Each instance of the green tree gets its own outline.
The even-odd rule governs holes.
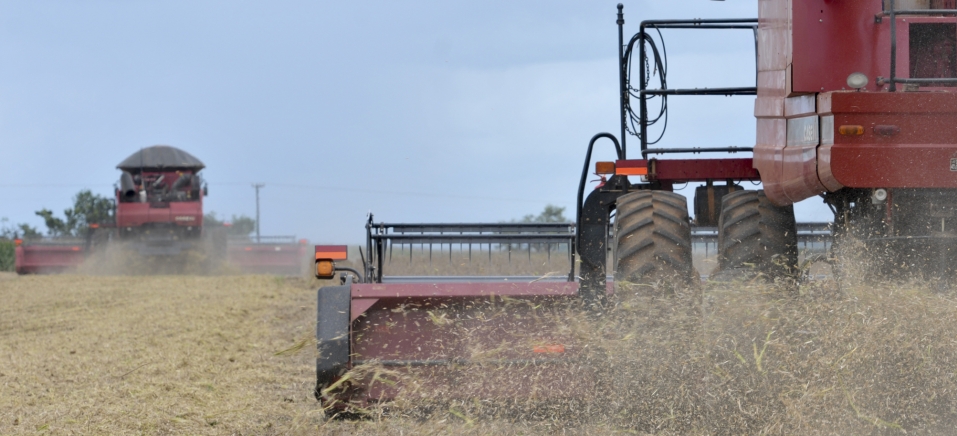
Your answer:
[[[235,236],[244,236],[248,237],[255,229],[255,219],[252,218],[245,215],[233,215],[229,221],[221,220],[218,218],[215,212],[212,211],[204,215],[204,225],[209,226],[214,226],[227,225],[227,234]]]
[[[512,220],[512,222],[527,223],[570,223],[570,220],[563,215],[566,208],[548,204],[539,215],[530,214],[523,216],[521,220]],[[536,243],[532,244],[521,244],[517,245],[518,248],[525,247],[537,251],[542,251],[546,249],[557,249],[552,247],[547,248],[545,244]],[[516,247],[513,244],[509,247]]]
[[[10,225],[8,218],[0,218],[0,271],[13,271],[15,268],[15,245],[14,240],[20,238],[27,239],[31,239],[40,237],[39,231],[26,224]]]
[[[0,218],[0,239],[6,239],[11,240],[19,238],[26,239],[36,239],[42,237],[42,234],[35,228],[24,223],[13,225],[9,224],[9,220],[6,218]]]
[[[247,236],[254,232],[256,227],[255,219],[244,215],[237,216],[233,214],[231,221],[232,225],[227,233],[234,235],[240,235]]]
[[[91,231],[90,224],[108,224],[113,222],[114,218],[113,200],[93,193],[89,190],[82,190],[73,197],[73,207],[64,210],[64,218],[59,218],[50,210],[45,208],[35,213],[44,219],[48,235],[54,237],[64,237],[68,236],[85,237]]]
[[[545,206],[544,210],[538,215],[528,214],[523,217],[520,222],[527,223],[566,223],[571,221],[564,216],[565,208],[549,204]]]

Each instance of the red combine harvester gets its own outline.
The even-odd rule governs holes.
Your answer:
[[[600,309],[612,288],[605,276],[613,270],[615,280],[637,283],[694,283],[699,277],[692,265],[692,226],[715,226],[718,234],[718,266],[712,278],[760,274],[771,279],[794,279],[798,274],[798,231],[792,204],[818,196],[833,210],[835,244],[857,241],[884,266],[927,273],[945,283],[955,274],[954,242],[957,236],[957,12],[953,1],[835,0],[761,0],[758,19],[649,20],[641,22],[638,33],[625,40],[622,4],[618,8],[621,137],[601,132],[590,141],[579,185],[576,226],[429,224],[378,224],[369,219],[364,270],[341,275],[342,284],[318,290],[317,399],[341,407],[362,407],[394,397],[397,388],[368,377],[342,377],[350,369],[369,362],[400,372],[430,368],[436,391],[468,396],[526,397],[535,392],[524,383],[471,391],[463,381],[494,366],[507,367],[511,380],[535,380],[535,375],[573,367],[581,347],[571,338],[555,336],[554,324],[536,324],[534,312],[570,299]],[[383,256],[394,244],[510,244],[514,243],[566,244],[572,261],[566,281],[419,278],[417,282],[383,275]],[[666,86],[667,65],[660,30],[738,29],[755,33],[756,87],[672,89]],[[660,148],[649,129],[667,116],[668,97],[756,95],[757,141],[755,147]],[[603,137],[613,143],[618,160],[596,163],[595,172],[609,179],[585,197],[585,186],[594,144]],[[344,255],[343,247],[316,247],[316,275],[331,279]],[[484,318],[483,308],[496,299],[530,302],[503,316]],[[675,184],[704,183],[695,191],[693,220],[689,215],[686,197],[673,192]],[[752,153],[753,157],[670,159],[660,157],[686,153]],[[471,351],[485,344],[500,350],[494,359],[477,359]],[[638,155],[630,159],[625,139],[629,133],[638,137]],[[515,328],[539,346],[556,346],[547,354],[515,337]],[[763,183],[763,190],[744,190],[742,181]],[[614,267],[605,264],[608,250],[613,251]],[[431,318],[441,309],[446,323]]]
[[[185,151],[170,146],[158,145],[142,149],[122,161],[116,168],[122,171],[115,195],[115,224],[99,226],[89,232],[87,239],[46,239],[38,241],[18,241],[16,249],[16,271],[21,274],[64,272],[81,265],[94,250],[105,248],[107,244],[119,243],[143,257],[154,260],[179,259],[188,252],[201,253],[203,258],[212,263],[225,260],[241,272],[298,275],[302,274],[307,255],[304,242],[291,237],[267,237],[254,240],[249,238],[227,239],[225,228],[220,226],[205,226],[203,220],[203,198],[209,193],[199,172],[206,166],[198,159]]]
[[[185,151],[169,146],[158,145],[140,150],[127,158],[116,167],[122,171],[116,197],[115,217],[117,238],[121,241],[130,242],[142,256],[170,256],[177,255],[186,250],[197,249],[203,234],[203,198],[207,192],[199,173],[206,165]],[[221,240],[219,246],[225,252],[225,240]]]

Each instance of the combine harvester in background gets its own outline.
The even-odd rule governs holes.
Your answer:
[[[121,162],[117,167],[122,172],[115,194],[114,223],[93,223],[86,239],[19,241],[16,248],[16,272],[21,273],[44,273],[70,271],[84,262],[94,253],[117,248],[145,260],[149,266],[173,266],[172,273],[185,268],[188,263],[204,263],[203,271],[212,271],[226,261],[242,272],[289,274],[301,275],[306,244],[283,240],[265,244],[250,240],[228,240],[225,226],[204,226],[203,198],[209,193],[199,172],[206,166],[198,159],[185,151],[170,146],[158,145],[142,149]]]
[[[586,384],[592,368],[578,360],[584,347],[541,313],[564,304],[579,304],[599,314],[613,288],[606,275],[664,293],[699,281],[692,263],[692,224],[716,227],[718,262],[712,278],[762,275],[772,280],[793,280],[798,274],[798,230],[792,204],[818,196],[833,210],[835,244],[861,244],[860,254],[878,259],[876,272],[902,268],[947,282],[954,276],[957,233],[957,122],[957,11],[938,1],[912,2],[912,9],[896,10],[894,1],[762,0],[758,19],[653,20],[641,22],[638,33],[625,41],[623,7],[618,5],[621,137],[602,132],[591,139],[579,182],[576,226],[409,224],[370,223],[362,273],[342,274],[340,286],[325,286],[318,291],[318,351],[316,396],[328,406],[360,409],[395,397],[398,387],[380,381],[381,372],[345,372],[373,364],[398,373],[420,371],[432,391],[456,397],[539,398],[588,395],[589,389],[576,390],[577,381]],[[566,245],[571,268],[561,281],[421,278],[396,282],[383,273],[384,260],[394,244],[490,244],[498,247],[534,243]],[[651,148],[650,126],[667,116],[667,98],[756,95],[757,143],[755,147],[694,148],[695,153],[753,153],[753,157],[670,159],[656,157],[690,152],[688,148]],[[672,89],[666,86],[667,65],[659,30],[738,29],[756,34],[756,87]],[[617,161],[596,163],[595,172],[609,179],[586,196],[584,192],[594,144],[604,138],[614,144]],[[331,279],[345,255],[341,246],[316,247],[316,275]],[[703,182],[695,192],[693,220],[685,197],[673,192],[674,185]],[[497,373],[508,374],[500,383],[481,383],[472,378]],[[637,154],[630,156],[624,139],[629,132],[638,136]],[[741,182],[761,182],[763,190],[743,190]],[[495,305],[510,305],[507,310],[488,316]]]

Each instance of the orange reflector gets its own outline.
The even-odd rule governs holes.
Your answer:
[[[626,167],[618,166],[615,173],[616,175],[637,176],[644,176],[648,175],[648,170],[646,166],[636,167]]]
[[[595,173],[601,175],[608,175],[615,174],[615,162],[596,162],[595,167]]]
[[[565,349],[564,345],[558,344],[554,344],[556,345],[537,346],[533,348],[533,353],[564,353]]]
[[[14,244],[15,242],[15,247],[18,247],[22,245],[23,241],[22,239],[15,239]]]
[[[244,251],[252,251],[252,248],[250,247],[244,247]]]
[[[857,125],[841,125],[838,130],[839,134],[847,136],[860,136],[864,134],[864,130],[863,126]]]
[[[75,251],[80,251],[81,248],[77,246],[74,246],[70,248],[72,249],[70,250]]]
[[[95,223],[89,225],[90,228],[95,229],[99,228],[99,224]]]
[[[334,277],[335,271],[335,266],[333,261],[329,260],[316,260],[316,277],[320,279],[330,279]]]
[[[347,256],[348,250],[346,245],[315,245],[315,259],[342,260],[347,260]]]

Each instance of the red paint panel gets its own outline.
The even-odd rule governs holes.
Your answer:
[[[339,398],[350,401],[367,402],[393,399],[400,389],[419,388],[405,394],[411,396],[421,395],[433,398],[535,398],[580,397],[590,395],[595,384],[587,369],[578,360],[584,347],[564,325],[564,298],[545,298],[535,297],[502,299],[470,298],[416,300],[404,299],[386,299],[373,302],[364,315],[353,322],[351,331],[353,364],[363,361],[396,362],[419,362],[394,365],[390,369],[412,375],[416,381],[415,386],[404,386],[366,381],[355,384],[353,390]],[[544,348],[553,352],[546,355],[535,350]],[[550,363],[534,364],[528,362],[546,360]]]
[[[783,149],[782,179],[778,182],[791,204],[819,194],[825,190],[818,178],[817,163],[817,145],[810,145],[806,146],[788,146]]]
[[[149,207],[147,210],[147,223],[170,223],[172,219],[169,207]]]
[[[742,180],[759,180],[759,174],[752,166],[752,158],[730,158],[728,159],[682,159],[660,160],[656,159],[648,160],[622,160],[616,161],[616,168],[624,168],[628,169],[645,167],[649,168],[648,173],[649,179],[657,181],[678,183],[689,182],[701,182],[711,180],[723,180],[727,179]]]
[[[759,50],[758,71],[784,71],[791,62],[789,47],[791,43],[790,18],[790,0],[759,0],[759,19],[758,40]]]
[[[315,258],[318,259],[343,260],[347,260],[348,248],[346,245],[315,245]]]
[[[83,245],[22,245],[15,248],[15,271],[21,274],[60,272],[79,266],[86,260],[87,251]]]
[[[950,171],[950,162],[957,157],[957,145],[951,144],[942,145],[920,144],[898,144],[890,147],[876,144],[851,146],[838,144],[831,148],[831,170],[838,181],[845,186],[860,188],[957,188],[957,172]]]
[[[783,156],[786,139],[786,120],[782,118],[758,118],[757,123],[757,141],[753,155],[754,166],[760,174],[765,192],[769,199],[774,203],[782,206],[791,204],[790,199],[785,195],[783,187]],[[781,103],[783,111],[783,99]]]
[[[837,191],[845,186],[838,182],[832,171],[832,163],[831,152],[833,145],[821,145],[818,150],[818,178],[829,192]]]
[[[202,207],[201,202],[173,202],[169,203],[169,218],[172,223],[180,226],[197,227],[201,227],[203,218]]]
[[[309,259],[306,247],[300,244],[230,244],[227,251],[229,263],[244,273],[290,275],[302,275]]]
[[[908,92],[886,93],[854,92],[835,92],[822,95],[822,103],[825,96],[829,96],[830,104],[826,106],[822,105],[821,113],[874,114],[920,114],[957,113],[957,93],[947,92]]]
[[[847,76],[854,72],[861,72],[871,78],[869,89],[877,89],[874,78],[881,76],[887,77],[889,69],[889,20],[884,20],[882,24],[875,23],[875,16],[882,12],[882,0],[833,1],[829,0],[803,0],[790,2],[792,9],[792,92],[817,92],[845,89]],[[899,28],[899,33],[906,35],[906,28]]]
[[[478,283],[407,283],[385,284],[353,284],[352,289],[352,298],[451,298],[474,297],[505,296],[515,297],[522,296],[573,296],[578,294],[578,282],[480,282]]]
[[[118,202],[117,206],[116,219],[117,227],[136,227],[148,222],[149,216],[149,204],[145,203],[122,203]]]
[[[950,160],[957,157],[957,94],[940,92],[863,93],[854,92],[834,92],[821,99],[830,103],[821,110],[829,110],[834,116],[835,131],[841,125],[864,125],[864,134],[859,136],[834,135],[834,146],[822,146],[822,155],[828,158],[821,161],[819,170],[822,175],[830,174],[837,183],[848,187],[921,188],[957,188],[957,172],[950,172]],[[875,132],[875,126],[895,126],[901,130],[893,135],[882,135]]]

